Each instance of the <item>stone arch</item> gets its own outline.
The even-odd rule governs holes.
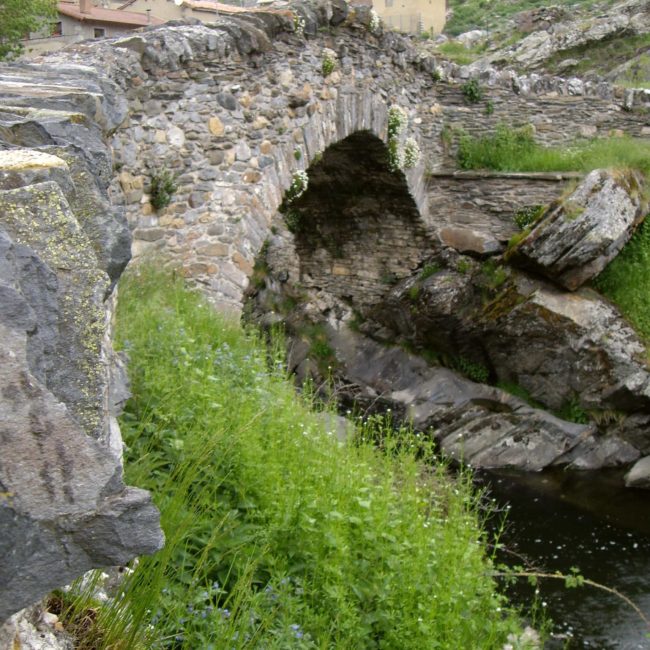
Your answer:
[[[296,106],[284,132],[280,135],[263,126],[240,131],[240,140],[227,154],[234,151],[232,163],[227,168],[220,159],[211,164],[210,139],[195,139],[190,143],[195,151],[190,167],[177,172],[182,180],[186,172],[197,180],[199,187],[209,187],[209,198],[201,205],[192,189],[178,191],[178,205],[160,215],[133,215],[138,221],[134,256],[145,254],[153,247],[169,258],[183,275],[203,288],[208,299],[219,308],[239,313],[255,260],[270,232],[272,222],[295,173],[309,168],[328,148],[358,132],[370,134],[377,142],[386,141],[389,100],[369,87],[338,87],[332,84],[324,86],[317,102],[313,89],[306,90],[302,79],[296,79],[288,101]],[[424,164],[420,162],[399,177],[421,220],[427,218],[427,199]],[[185,137],[176,126],[167,127],[166,142],[138,145],[137,156],[146,159],[148,155],[158,161],[173,160],[178,149],[186,146]],[[213,135],[225,139],[221,118],[207,124]],[[418,139],[417,126],[410,122],[407,135]],[[300,92],[311,97],[305,108]],[[256,168],[249,165],[251,159],[256,159]],[[204,168],[198,159],[206,160]],[[415,115],[415,111],[407,107],[407,111]],[[125,173],[127,187],[130,179]]]
[[[284,242],[285,258],[282,263],[293,282],[309,290],[323,291],[363,312],[377,304],[395,282],[411,273],[431,251],[432,242],[405,175],[400,171],[389,171],[387,145],[369,130],[359,130],[329,146],[309,168],[309,186],[304,194],[286,206],[282,221],[293,233],[292,241]]]

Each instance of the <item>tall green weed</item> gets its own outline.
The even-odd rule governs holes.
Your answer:
[[[128,481],[153,491],[168,542],[156,556],[141,559],[124,588],[124,597],[101,615],[106,647],[220,650],[225,648],[306,649],[414,649],[500,648],[520,624],[496,590],[484,549],[477,498],[466,475],[450,480],[445,467],[434,457],[431,444],[406,430],[396,433],[381,421],[368,421],[354,441],[342,442],[326,428],[325,419],[295,393],[277,346],[271,350],[256,335],[216,314],[199,295],[185,289],[181,281],[145,268],[121,281],[117,334],[120,344],[129,354],[133,396],[122,419]]]
[[[597,289],[616,304],[635,327],[647,343],[650,339],[650,286],[650,224],[647,218],[628,243],[619,254],[596,279],[594,283]]]

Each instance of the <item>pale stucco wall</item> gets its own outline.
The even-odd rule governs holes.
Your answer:
[[[151,15],[165,21],[182,19],[187,16],[187,12],[185,12],[171,0],[137,0],[127,7],[126,11],[141,13],[146,13],[147,10],[151,10]],[[126,0],[111,0],[109,3],[109,9],[116,9],[123,5]]]
[[[59,13],[58,19],[62,25],[62,36],[52,37],[44,37],[42,32],[29,35],[31,39],[23,41],[26,57],[36,56],[43,53],[59,50],[66,46],[79,41],[95,38],[95,28],[104,29],[104,37],[117,36],[131,31],[128,27],[113,26],[106,24],[81,22]]]
[[[373,8],[388,27],[404,32],[417,33],[427,31],[437,34],[441,32],[445,25],[446,5],[445,0],[373,0]]]
[[[152,15],[165,21],[189,18],[194,18],[206,22],[211,22],[217,20],[217,13],[210,11],[202,11],[189,8],[185,6],[180,7],[171,0],[136,0],[133,4],[129,5],[125,10],[141,13],[145,13],[149,8]],[[123,5],[125,0],[111,0],[110,4],[110,8],[115,9]],[[237,2],[231,3],[237,5]]]

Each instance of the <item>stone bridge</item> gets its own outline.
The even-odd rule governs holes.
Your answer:
[[[498,251],[512,231],[512,214],[518,207],[547,202],[556,194],[561,177],[455,175],[448,133],[460,128],[474,134],[490,131],[499,123],[532,124],[539,141],[558,144],[575,138],[619,131],[638,136],[649,135],[648,92],[618,89],[605,84],[466,68],[438,61],[398,34],[371,31],[368,10],[337,1],[317,6],[299,3],[289,11],[261,11],[220,17],[214,25],[172,24],[115,40],[83,44],[32,63],[0,66],[0,385],[0,410],[13,416],[0,432],[0,620],[91,567],[124,562],[135,554],[152,551],[162,542],[153,508],[144,493],[124,486],[121,477],[119,430],[114,419],[121,402],[119,363],[110,344],[111,291],[129,259],[131,230],[134,256],[157,257],[203,287],[214,304],[239,312],[259,250],[270,236],[288,236],[277,211],[297,172],[309,169],[310,189],[291,206],[315,218],[313,229],[294,228],[295,257],[286,267],[314,287],[333,282],[342,299],[374,301],[384,282],[409,274],[437,241],[483,254]],[[423,153],[412,165],[392,173],[388,167],[388,113],[399,105],[407,118],[398,146],[413,138]],[[152,179],[171,172],[176,186],[170,204],[157,210],[152,206]],[[462,88],[474,76],[485,90],[484,100],[470,104]],[[334,71],[324,75],[324,60],[335,61]]]
[[[83,92],[73,99],[65,84],[78,84],[70,64],[89,66],[78,77],[97,77],[93,98],[106,104],[109,115],[103,117],[103,136],[108,138],[113,172],[109,192],[113,206],[123,205],[134,236],[134,256],[156,252],[207,289],[212,301],[238,310],[257,254],[270,231],[272,220],[296,171],[308,169],[330,146],[360,131],[387,142],[387,110],[395,104],[404,108],[409,123],[401,138],[414,137],[423,152],[418,164],[398,175],[419,212],[420,228],[436,238],[444,225],[448,241],[458,241],[458,233],[449,233],[450,200],[439,193],[437,176],[453,166],[447,133],[458,128],[474,134],[492,131],[498,123],[533,125],[539,141],[554,144],[570,141],[577,135],[602,135],[614,131],[640,136],[649,133],[648,93],[627,91],[604,84],[535,76],[527,78],[489,69],[477,71],[442,62],[420,52],[409,40],[393,33],[371,33],[368,12],[362,8],[349,12],[343,3],[324,6],[295,5],[294,12],[255,12],[222,17],[215,25],[181,25],[151,30],[122,40],[92,45],[47,58],[42,63],[53,67],[47,82],[56,93],[67,93],[67,105],[83,112]],[[165,172],[173,173],[177,187],[169,206],[155,211],[150,202],[151,178]],[[485,90],[484,100],[472,105],[463,94],[463,83],[474,75]],[[536,203],[558,191],[555,179],[546,177],[535,184],[542,197],[525,197]],[[392,185],[385,169],[382,183],[379,169],[374,169],[375,190]],[[347,159],[348,186],[355,183],[355,160]],[[305,35],[295,33],[294,15],[304,16]],[[357,138],[355,152],[358,162],[364,158],[366,144]],[[334,72],[322,74],[326,56],[336,61]],[[493,196],[519,194],[498,183]],[[513,226],[501,228],[500,240],[506,239]],[[84,112],[93,120],[92,106]],[[68,81],[59,75],[67,68]]]

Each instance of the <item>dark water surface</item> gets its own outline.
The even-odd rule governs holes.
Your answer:
[[[624,593],[650,618],[650,491],[623,488],[621,472],[568,472],[555,470],[538,474],[507,472],[477,474],[478,484],[487,488],[501,508],[510,507],[502,542],[508,550],[522,556],[534,567],[545,572],[570,572],[571,567],[578,567],[583,576]],[[631,608],[614,595],[589,587],[567,589],[562,581],[544,580],[538,583],[539,596],[554,623],[553,632],[569,639],[565,647],[605,650],[650,650],[649,629]],[[522,579],[509,595],[520,603],[530,603],[535,589]],[[526,564],[520,557],[507,553],[498,559],[510,565]]]

